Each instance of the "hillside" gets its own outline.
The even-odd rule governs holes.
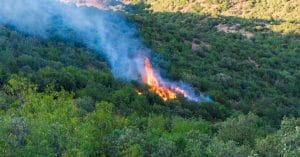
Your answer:
[[[150,7],[149,9],[155,12],[178,12],[187,13],[206,14],[214,16],[232,16],[247,19],[257,20],[259,24],[264,26],[269,29],[275,32],[284,33],[295,33],[299,34],[300,26],[299,22],[300,18],[299,11],[300,13],[300,4],[299,0],[241,0],[178,0],[144,0],[143,3],[149,5]],[[140,0],[127,0],[132,3],[137,4],[143,2]],[[266,20],[263,22],[259,22],[259,20]]]
[[[236,17],[219,15],[218,17],[213,17],[209,15],[200,15],[196,13],[168,12],[158,12],[142,9],[128,15],[140,26],[139,28],[147,43],[158,53],[165,57],[164,60],[169,61],[169,66],[163,68],[174,78],[184,80],[193,84],[193,86],[213,96],[214,100],[224,105],[228,105],[233,108],[247,112],[255,112],[261,116],[280,117],[299,110],[297,107],[299,103],[299,88],[297,83],[299,70],[299,34],[295,33],[282,34],[261,26],[261,23],[270,23],[270,21],[261,19],[247,19]],[[155,8],[155,2],[152,7],[144,4],[138,4],[138,8],[151,7]],[[287,106],[292,107],[289,110]]]
[[[18,29],[18,25],[0,23],[0,156],[127,156],[172,157],[176,156],[197,157],[233,157],[260,156],[265,157],[300,156],[300,39],[299,14],[300,4],[298,0],[283,1],[279,0],[230,1],[200,0],[125,0],[121,6],[110,11],[110,6],[104,7],[105,11],[98,11],[92,8],[84,8],[91,14],[104,13],[107,27],[111,26],[120,30],[108,32],[107,39],[112,39],[113,43],[119,43],[122,33],[137,28],[138,35],[129,32],[130,37],[138,37],[145,46],[149,48],[152,66],[160,72],[162,78],[189,83],[196,94],[202,93],[209,96],[213,100],[206,102],[189,101],[185,95],[180,93],[173,98],[165,101],[145,83],[139,80],[126,80],[118,78],[106,53],[98,52],[106,50],[94,48],[77,37],[76,30],[51,29],[48,37]],[[119,50],[127,51],[126,45],[140,44],[139,42],[129,43],[127,37]],[[125,17],[126,22],[120,21],[119,14]],[[95,8],[104,9],[100,3]],[[91,6],[98,1],[91,1]],[[129,72],[131,67],[125,67]],[[132,45],[129,50],[136,48]],[[59,35],[63,31],[63,36]]]

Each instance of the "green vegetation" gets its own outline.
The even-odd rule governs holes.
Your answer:
[[[266,0],[238,2],[234,1],[203,1],[171,0],[148,0],[143,3],[135,2],[126,13],[129,19],[136,23],[145,43],[152,48],[156,56],[157,67],[169,78],[186,81],[192,84],[195,90],[204,92],[212,97],[215,102],[205,103],[188,102],[183,97],[165,102],[153,93],[149,92],[146,87],[135,82],[122,82],[113,78],[107,65],[100,56],[80,43],[69,41],[63,41],[54,37],[46,40],[38,37],[24,35],[6,26],[0,26],[0,156],[142,156],[231,157],[248,156],[277,157],[281,156],[292,157],[300,156],[300,59],[299,16],[297,12],[300,8],[296,0],[284,3],[284,10],[279,13],[276,9],[284,2]],[[239,4],[244,14],[233,13]],[[142,95],[137,94],[136,89],[143,91]],[[242,9],[247,6],[249,11]],[[211,6],[212,10],[205,6]]]
[[[222,16],[214,18],[207,15],[199,15],[195,13],[152,12],[141,9],[129,15],[138,25],[147,44],[151,47],[163,58],[164,62],[159,65],[170,74],[170,78],[174,78],[187,81],[200,90],[212,96],[214,100],[227,107],[236,109],[247,113],[250,111],[277,124],[282,117],[290,115],[299,116],[299,79],[300,53],[300,49],[299,34],[293,34],[283,35],[264,28],[258,29],[261,24],[269,21],[258,19],[251,20],[234,17],[228,17]]]
[[[298,0],[235,0],[128,0],[135,4],[143,3],[149,5],[149,9],[155,12],[180,12],[187,13],[206,14],[214,16],[232,16],[241,18],[246,19],[259,19],[277,21],[281,22],[272,23],[264,22],[265,26],[273,31],[287,34],[288,33],[300,33],[300,23],[299,25],[300,17],[300,4]]]

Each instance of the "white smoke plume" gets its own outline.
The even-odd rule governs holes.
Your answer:
[[[5,25],[9,25],[24,33],[40,36],[46,38],[52,35],[54,29],[57,32],[54,32],[64,38],[68,38],[68,30],[75,32],[76,37],[88,47],[98,52],[107,60],[114,76],[119,79],[126,81],[139,81],[144,72],[144,60],[150,53],[152,51],[145,46],[140,38],[135,25],[128,21],[120,12],[116,11],[110,10],[111,6],[115,6],[122,5],[121,1],[115,0],[31,0],[0,0],[0,24]],[[196,96],[189,86],[170,82],[162,79],[160,80],[169,86],[179,86],[183,89],[187,89],[188,94],[186,98],[193,101],[210,101],[209,97],[200,96]],[[98,8],[79,7],[77,6],[93,6]],[[69,4],[70,2],[76,4],[76,5]],[[98,10],[102,8],[107,10]]]

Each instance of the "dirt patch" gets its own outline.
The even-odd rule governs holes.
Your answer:
[[[251,65],[253,65],[256,69],[260,67],[260,65],[254,60],[250,57],[249,56],[246,62]]]
[[[108,10],[119,10],[123,7],[124,3],[122,0],[59,0],[60,2],[67,3],[72,3],[76,4],[77,7],[83,7],[81,6],[90,7],[94,7],[99,9]]]
[[[193,52],[197,51],[200,46],[200,45],[193,42],[192,43],[192,50]]]
[[[201,41],[197,39],[193,39],[193,41],[191,43],[192,47],[192,51],[195,52],[196,52],[200,49],[198,48],[204,47],[208,49],[212,46],[208,43]]]
[[[236,28],[240,25],[235,25],[229,26],[225,24],[220,24],[216,26],[216,27],[219,32],[232,33],[239,33],[248,38],[249,38],[253,37],[253,33],[245,30],[243,29],[238,29]]]

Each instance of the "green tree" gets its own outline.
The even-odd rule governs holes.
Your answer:
[[[244,144],[253,146],[255,143],[255,138],[258,136],[257,133],[259,129],[258,125],[259,119],[259,117],[251,113],[250,113],[246,115],[241,115],[235,118],[230,118],[220,124],[220,127],[218,131],[217,137],[221,139],[226,142],[227,141],[235,141],[237,144],[242,145]]]
[[[271,135],[269,135],[265,138],[257,140],[256,149],[258,153],[259,154],[263,156],[270,157],[279,157],[283,156],[290,157],[295,157],[300,155],[300,119],[298,118],[284,118],[281,123],[281,125],[280,130],[279,130],[275,133]]]

